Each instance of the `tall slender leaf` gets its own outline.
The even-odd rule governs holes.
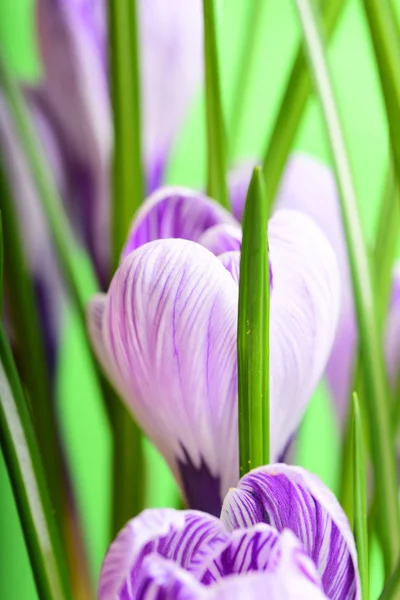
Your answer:
[[[144,188],[141,147],[141,127],[140,88],[136,0],[108,0],[111,80],[114,128],[113,192],[112,212],[113,266],[117,268],[120,258],[120,254],[126,239],[133,216],[143,200]]]
[[[43,600],[67,600],[72,599],[67,578],[66,561],[59,538],[47,490],[36,438],[18,375],[2,327],[0,327],[0,441],[10,477],[39,596]]]
[[[384,590],[378,600],[399,600],[400,596],[400,560],[395,569],[393,574],[385,586]]]
[[[241,476],[251,469],[269,463],[269,284],[269,270],[267,228],[268,219],[263,178],[261,168],[255,167],[246,200],[243,223],[243,235],[240,266],[238,333],[239,421],[239,438],[240,472]]]
[[[115,140],[113,167],[112,220],[113,226],[113,268],[118,266],[122,249],[128,234],[130,223],[144,196],[144,186],[141,141],[141,118],[139,61],[137,19],[138,3],[134,0],[108,0],[108,6],[113,112]],[[113,475],[114,479],[113,494],[113,533],[117,532],[125,523],[142,509],[143,495],[143,449],[141,432],[123,405],[111,399],[110,406],[114,431]]]
[[[353,289],[363,361],[363,369],[366,386],[365,400],[369,422],[369,429],[380,522],[380,529],[387,573],[392,570],[400,549],[400,519],[399,515],[397,471],[391,428],[390,409],[382,350],[377,321],[373,286],[369,270],[368,258],[357,208],[357,201],[345,143],[328,66],[326,59],[322,35],[310,0],[296,0],[311,69],[314,76],[335,164],[340,195],[341,209],[351,270]]]
[[[226,144],[225,131],[223,119],[218,56],[216,32],[215,0],[203,0],[204,28],[204,51],[206,99],[207,142],[208,184],[208,194],[226,208],[229,208],[226,178]]]

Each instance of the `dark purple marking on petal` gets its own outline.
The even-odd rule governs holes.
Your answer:
[[[185,491],[185,495],[188,505],[191,509],[205,512],[214,516],[219,517],[222,505],[222,501],[220,491],[220,478],[212,475],[203,459],[199,467],[195,466],[185,448],[181,447],[185,457],[185,461],[178,459],[177,462],[182,479],[183,487]]]

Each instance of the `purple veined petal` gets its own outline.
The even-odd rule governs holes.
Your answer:
[[[227,270],[229,271],[234,280],[237,284],[239,283],[240,267],[240,253],[232,251],[231,252],[227,252],[218,256],[219,259]]]
[[[228,536],[220,520],[209,515],[194,511],[178,511],[171,509],[150,509],[143,512],[124,527],[110,547],[103,563],[100,578],[98,600],[123,600],[137,597],[138,577],[146,556],[151,555],[160,556],[167,559],[183,569],[188,569],[192,560],[200,560],[205,553],[212,552],[226,541]]]
[[[322,600],[327,597],[322,592],[320,581],[314,564],[301,547],[300,543],[291,532],[285,531],[281,535],[266,526],[269,535],[275,542],[271,549],[270,539],[262,540],[258,537],[265,533],[259,526],[252,530],[236,532],[215,560],[215,577],[199,584],[192,574],[186,573],[170,562],[157,557],[150,556],[145,559],[140,577],[138,596],[128,596],[129,600],[152,598],[157,597],[158,600],[190,599],[209,600],[258,600],[263,597],[272,600]],[[252,565],[257,552],[264,557],[256,565]],[[258,572],[250,566],[258,567],[262,570]],[[209,565],[213,562],[212,558],[207,561]]]
[[[236,226],[228,224],[220,224],[206,230],[198,239],[198,243],[199,243],[208,249],[217,256],[230,251],[237,251],[241,249],[242,233],[239,225]]]
[[[399,383],[400,357],[400,263],[397,263],[393,272],[392,281],[392,296],[388,312],[385,335],[385,352],[388,375],[390,384],[392,389],[396,390]]]
[[[238,229],[238,224],[230,214],[213,200],[199,193],[186,188],[176,187],[164,187],[153,193],[141,207],[133,221],[123,255],[123,257],[147,242],[159,239],[176,238],[198,241],[202,234],[210,228],[222,224],[226,224]]]
[[[357,337],[351,286],[351,280],[337,189],[333,172],[325,165],[315,158],[307,155],[298,154],[291,157],[287,165],[279,192],[277,203],[277,208],[299,210],[311,217],[321,228],[332,245],[337,258],[341,279],[341,301],[338,327],[330,359],[327,365],[326,375],[340,420],[346,415],[352,374],[352,368]]]
[[[139,10],[139,30],[141,55],[142,89],[142,102],[144,122],[144,142],[145,160],[148,171],[148,189],[150,193],[161,184],[167,157],[173,142],[182,126],[191,103],[202,82],[202,26],[203,22],[201,0],[140,0],[138,4]]]
[[[356,549],[353,536],[345,514],[333,494],[317,477],[298,467],[291,467],[280,463],[254,470],[242,478],[237,489],[231,490],[225,498],[221,518],[228,530],[247,527],[260,522],[268,523],[279,531],[287,528],[293,531],[303,544],[306,551],[316,564],[326,596],[332,600],[352,600],[361,598],[360,584],[358,574]]]
[[[291,437],[298,427],[313,391],[324,370],[332,345],[336,330],[340,298],[339,276],[335,257],[330,245],[321,231],[308,217],[295,211],[276,211],[269,223],[269,259],[273,280],[270,309],[270,367],[271,461],[276,460],[284,452]]]
[[[230,274],[213,254],[198,244],[178,239],[156,241],[142,246],[124,259],[111,284],[103,314],[101,333],[91,338],[100,361],[104,362],[104,354],[109,358],[104,368],[109,372],[111,362],[114,375],[112,379],[140,425],[163,454],[186,495],[189,506],[218,515],[226,491],[237,482],[237,383],[236,346],[237,286]],[[89,323],[94,324],[96,306],[89,305]]]
[[[45,338],[49,363],[54,365],[54,360],[59,329],[60,317],[64,295],[64,290],[57,264],[50,234],[40,200],[37,195],[28,164],[13,126],[12,120],[4,99],[0,95],[0,151],[4,157],[4,162],[10,179],[11,189],[15,202],[16,214],[26,257],[34,282]],[[64,174],[59,155],[59,150],[52,131],[44,116],[36,107],[31,105],[33,121],[50,161],[50,166],[54,174],[58,187],[62,190],[65,185]]]

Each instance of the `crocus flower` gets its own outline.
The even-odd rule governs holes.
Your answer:
[[[177,511],[170,509],[147,510],[127,524],[110,547],[103,564],[99,586],[98,600],[145,600],[152,597],[161,600],[195,600],[256,599],[264,598],[282,600],[319,599],[352,600],[361,598],[355,544],[347,519],[333,494],[314,476],[300,468],[278,464],[254,470],[242,478],[237,487],[229,491],[224,501],[220,519],[198,511]]]
[[[284,172],[276,203],[277,209],[283,209],[300,211],[312,218],[324,232],[335,252],[339,267],[341,282],[341,296],[339,321],[333,347],[327,364],[326,375],[329,387],[340,423],[346,415],[351,388],[357,339],[357,329],[350,271],[335,179],[331,170],[317,159],[308,155],[296,154],[291,157]],[[389,306],[384,344],[389,381],[394,388],[397,383],[400,361],[400,272],[397,267],[393,273],[392,298]],[[241,220],[247,191],[255,161],[250,161],[230,174],[230,183],[232,204],[235,215]]]
[[[109,377],[143,429],[165,457],[190,506],[218,516],[223,498],[230,487],[236,484],[238,471],[237,370],[236,345],[238,300],[239,250],[231,250],[240,243],[240,227],[230,215],[208,197],[180,188],[166,188],[158,191],[143,206],[133,223],[123,259],[107,293],[94,298],[89,307],[89,326],[92,342],[99,359]],[[293,211],[279,211],[269,223],[270,272],[272,284],[270,326],[271,453],[273,461],[280,456],[298,425],[314,387],[322,373],[334,339],[339,301],[339,277],[333,251],[319,228],[307,217]],[[211,239],[213,248],[218,248],[219,256],[202,246],[202,241]]]
[[[37,0],[38,37],[44,69],[43,84],[40,94],[42,104],[56,127],[69,158],[69,170],[75,173],[76,191],[85,209],[86,239],[100,273],[105,274],[109,260],[109,176],[113,137],[108,76],[106,10],[106,0]],[[202,65],[202,25],[201,0],[139,0],[138,5],[142,91],[144,154],[149,189],[154,189],[160,183],[172,143],[178,132],[201,79]]]

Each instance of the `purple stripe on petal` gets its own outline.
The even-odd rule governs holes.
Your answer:
[[[221,514],[222,501],[220,489],[220,478],[212,475],[203,459],[201,461],[199,466],[194,465],[188,453],[182,447],[182,450],[185,456],[185,460],[178,460],[177,462],[185,494],[186,500],[189,506],[198,510],[203,511],[217,517]]]
[[[207,588],[203,586],[189,573],[178,567],[173,563],[157,556],[152,556],[145,559],[139,577],[137,585],[137,591],[130,590],[126,587],[122,592],[118,600],[211,600]]]
[[[123,257],[147,242],[159,239],[176,238],[197,241],[205,231],[216,225],[223,224],[238,226],[232,216],[214,201],[204,195],[185,188],[173,187],[164,187],[152,194],[146,201],[137,214],[132,224],[127,243],[123,252]]]
[[[286,528],[290,529],[302,542],[306,551],[314,561],[321,577],[325,594],[332,600],[351,600],[361,598],[360,586],[357,568],[357,558],[353,536],[345,515],[333,494],[314,476],[299,468],[277,464],[255,470],[241,479],[238,488],[229,492],[224,502],[221,519],[229,530],[250,526],[256,523],[266,522],[280,531]]]

